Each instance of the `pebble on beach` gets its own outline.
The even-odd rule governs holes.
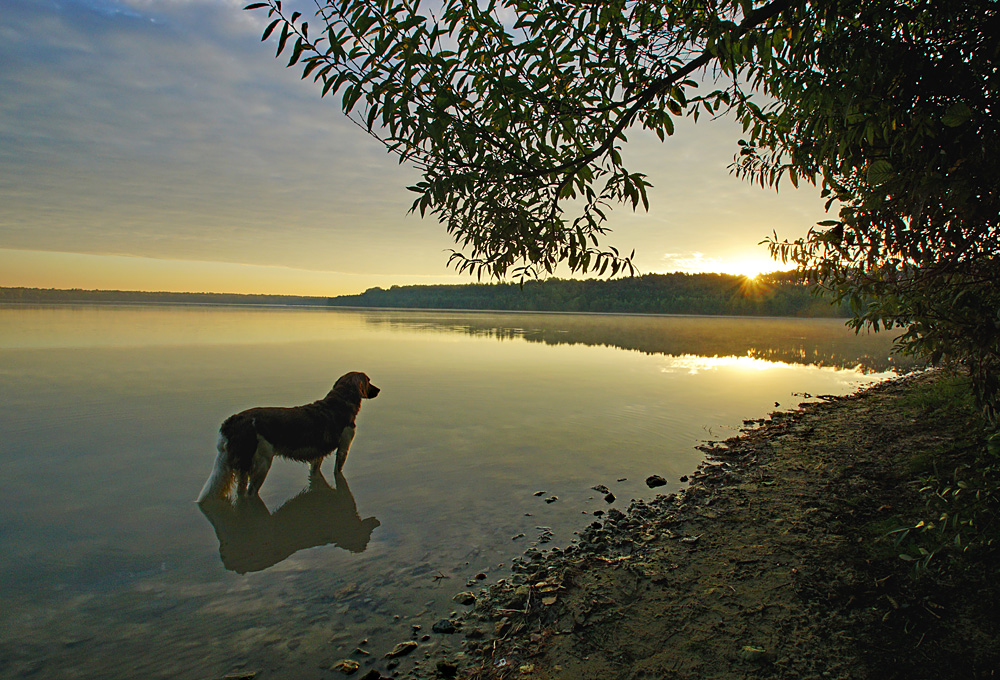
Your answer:
[[[348,659],[344,659],[334,664],[332,668],[347,675],[353,674],[359,670],[360,666],[358,662]]]
[[[452,599],[460,604],[466,605],[470,605],[476,603],[476,597],[474,593],[467,591],[461,592],[455,595]]]
[[[432,632],[439,634],[452,634],[456,632],[456,627],[454,623],[447,619],[443,619],[432,625]]]
[[[455,677],[458,671],[458,665],[452,661],[441,660],[436,663],[436,669],[439,675],[446,678]]]
[[[416,642],[410,641],[406,641],[397,644],[391,651],[386,654],[386,658],[395,658],[404,656],[410,653],[416,649],[418,645]]]

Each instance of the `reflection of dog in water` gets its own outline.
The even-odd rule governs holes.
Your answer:
[[[271,513],[257,494],[238,496],[234,502],[224,499],[210,499],[198,505],[214,527],[219,543],[220,556],[225,568],[241,574],[265,569],[283,560],[299,550],[311,547],[332,544],[358,554],[366,549],[373,531],[381,523],[374,517],[360,518],[352,495],[345,479],[339,471],[335,475],[336,488],[332,488],[318,469],[310,473],[308,486]]]
[[[317,473],[324,458],[336,449],[336,473],[342,469],[355,433],[355,421],[360,409],[362,400],[376,397],[380,391],[363,372],[350,372],[338,379],[330,392],[321,400],[298,407],[257,407],[231,416],[221,425],[218,442],[218,453],[214,467],[198,498],[199,503],[212,498],[226,498],[235,478],[239,494],[257,495],[267,475],[274,455],[309,463],[311,472]]]

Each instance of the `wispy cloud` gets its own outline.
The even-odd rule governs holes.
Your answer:
[[[389,272],[389,276],[449,276],[446,250],[454,245],[439,224],[407,214],[412,197],[404,188],[417,178],[341,115],[337,101],[320,100],[318,86],[301,80],[259,38],[265,15],[241,10],[242,0],[0,0],[4,19],[0,29],[0,248],[244,264],[342,272]],[[635,131],[624,155],[654,183],[649,214],[618,208],[611,213],[612,243],[627,251],[635,247],[640,270],[710,268],[756,249],[756,242],[774,228],[783,233],[819,218],[809,212],[819,199],[783,194],[780,198],[742,183],[726,171],[735,141],[733,126],[680,123],[676,135],[662,145]],[[670,260],[659,257],[664,252],[683,253]]]
[[[377,253],[358,242],[367,230],[406,238],[408,199],[404,188],[414,177],[350,124],[308,83],[301,83],[259,44],[256,28],[233,29],[232,24],[243,15],[234,2],[41,3],[14,13],[8,23],[21,38],[3,47],[0,87],[6,94],[0,107],[0,167],[0,246],[220,260],[308,267],[355,266],[392,253]],[[447,239],[437,238],[433,252],[438,256]]]

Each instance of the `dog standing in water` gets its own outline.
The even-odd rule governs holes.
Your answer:
[[[198,498],[199,503],[212,498],[227,498],[234,479],[239,493],[257,494],[266,478],[274,456],[310,463],[311,472],[318,471],[324,458],[336,450],[336,473],[341,472],[355,433],[355,421],[360,409],[362,400],[376,397],[380,391],[362,372],[350,372],[338,379],[333,388],[323,399],[309,404],[293,407],[257,407],[230,416],[220,428],[215,465]]]

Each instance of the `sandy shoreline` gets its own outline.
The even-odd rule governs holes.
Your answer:
[[[998,670],[1000,622],[987,603],[996,601],[997,592],[976,580],[943,584],[922,582],[881,537],[918,514],[923,506],[907,462],[916,452],[958,436],[961,423],[941,420],[913,405],[912,395],[941,379],[932,372],[890,381],[849,396],[800,405],[715,446],[683,492],[632,503],[626,513],[611,510],[584,530],[573,547],[529,550],[514,566],[514,575],[476,593],[477,600],[465,614],[453,618],[454,632],[434,634],[434,641],[402,677],[535,678],[543,679],[744,678],[992,677]],[[366,678],[393,677],[403,669],[370,669],[357,675]]]

